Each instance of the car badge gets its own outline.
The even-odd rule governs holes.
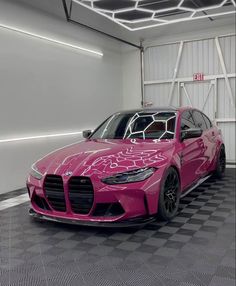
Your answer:
[[[67,176],[71,176],[73,172],[71,171],[66,172],[64,175]]]

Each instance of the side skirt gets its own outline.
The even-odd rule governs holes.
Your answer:
[[[197,181],[198,182],[185,191],[183,192],[185,193],[181,194],[180,198],[183,198],[184,197],[200,185],[209,178],[212,176],[210,175],[209,175],[205,177],[200,179],[201,180]]]

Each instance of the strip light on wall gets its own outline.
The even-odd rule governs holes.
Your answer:
[[[81,135],[82,133],[82,131],[78,131],[76,132],[65,133],[53,134],[44,135],[34,136],[24,137],[14,138],[4,139],[0,139],[0,143],[6,143],[20,141],[30,140],[39,139],[43,139],[57,137],[69,136],[76,135]]]
[[[102,52],[90,49],[89,49],[79,46],[65,42],[51,38],[41,35],[24,30],[14,27],[10,26],[0,23],[0,28],[6,29],[32,37],[47,41],[53,43],[61,45],[81,51],[95,55],[100,57],[104,56]]]

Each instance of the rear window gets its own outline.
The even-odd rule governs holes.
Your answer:
[[[194,110],[193,112],[193,116],[196,128],[199,128],[203,130],[203,131],[207,129],[207,126],[203,117],[202,113],[198,111]]]
[[[202,113],[202,115],[206,124],[207,128],[208,129],[212,128],[212,123],[208,117],[206,115]]]
[[[184,111],[181,117],[181,130],[186,130],[190,129],[195,128],[195,123],[193,118],[192,111],[191,113],[188,109],[188,111]]]

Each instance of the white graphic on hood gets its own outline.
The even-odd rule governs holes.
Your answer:
[[[117,173],[127,171],[133,169],[137,169],[152,165],[152,164],[159,163],[166,161],[167,159],[160,151],[156,150],[138,150],[133,148],[135,147],[131,147],[123,151],[121,151],[115,154],[102,156],[97,158],[91,165],[86,168],[82,174],[84,176],[90,176],[94,174],[102,174]]]

